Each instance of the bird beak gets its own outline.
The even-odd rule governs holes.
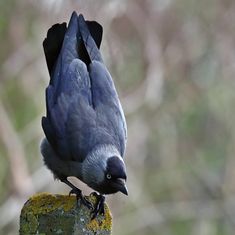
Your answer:
[[[118,179],[117,180],[117,185],[118,191],[122,192],[123,194],[128,195],[128,190],[126,186],[125,181],[125,180],[120,178]]]

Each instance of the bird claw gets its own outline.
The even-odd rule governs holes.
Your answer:
[[[73,188],[69,193],[69,197],[71,194],[75,194],[76,195],[77,203],[79,199],[80,199],[83,205],[84,205],[89,209],[93,211],[94,209],[94,208],[91,202],[85,198],[82,194],[81,190],[77,188]]]
[[[89,207],[87,208],[93,211],[94,209],[93,204],[83,196],[81,198],[82,203],[86,206]]]
[[[90,201],[85,198],[82,194],[82,191],[74,186],[73,187],[69,193],[69,197],[71,194],[75,194],[76,196],[77,202],[78,202],[80,198],[82,204],[86,206],[88,209],[92,210],[92,220],[96,218],[98,214],[100,214],[104,215],[105,210],[104,207],[105,197],[102,195],[100,195],[95,192],[94,191],[91,195],[96,197],[97,198],[97,202],[95,206],[95,208]],[[71,186],[70,183],[69,185]],[[67,181],[66,182],[67,184]]]
[[[95,207],[92,212],[93,216],[92,214],[92,220],[96,218],[98,214],[100,214],[104,215],[105,212],[104,207],[105,197],[102,195],[98,195],[97,193],[93,193],[97,198],[97,203]]]
[[[98,193],[94,191],[94,192],[91,193],[90,196],[93,196],[97,198],[98,196],[99,198],[99,194],[96,194]]]

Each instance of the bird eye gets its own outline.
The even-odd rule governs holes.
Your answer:
[[[107,174],[106,177],[107,179],[111,179],[112,178],[110,174]]]

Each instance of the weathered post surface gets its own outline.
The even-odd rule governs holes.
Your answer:
[[[25,203],[22,209],[20,217],[20,235],[28,235],[32,234],[45,235],[59,234],[64,235],[94,235],[92,234],[100,235],[110,235],[112,226],[112,219],[110,211],[107,205],[105,204],[105,215],[98,215],[95,219],[91,220],[92,215],[90,210],[85,206],[80,204],[80,199],[77,204],[76,196],[60,195],[56,195],[45,193],[41,193],[33,196]],[[92,194],[86,198],[95,205],[96,202],[96,197]]]

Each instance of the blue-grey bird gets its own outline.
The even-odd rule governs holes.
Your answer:
[[[101,43],[103,30],[101,25],[94,21],[85,21],[82,15],[77,16],[76,12],[73,13],[67,28],[66,23],[60,24],[56,24],[49,29],[43,44],[45,55],[50,76],[50,81],[46,91],[46,117],[42,117],[42,126],[46,137],[43,140],[41,144],[41,150],[46,166],[51,170],[55,177],[65,183],[73,189],[69,193],[75,193],[86,206],[93,207],[83,196],[81,190],[68,181],[67,177],[74,176],[99,193],[97,206],[93,209],[94,216],[103,211],[104,195],[115,193],[119,191],[127,195],[126,178],[126,168],[123,159],[127,137],[127,132],[126,123],[122,108],[112,79],[103,61],[99,48]]]

